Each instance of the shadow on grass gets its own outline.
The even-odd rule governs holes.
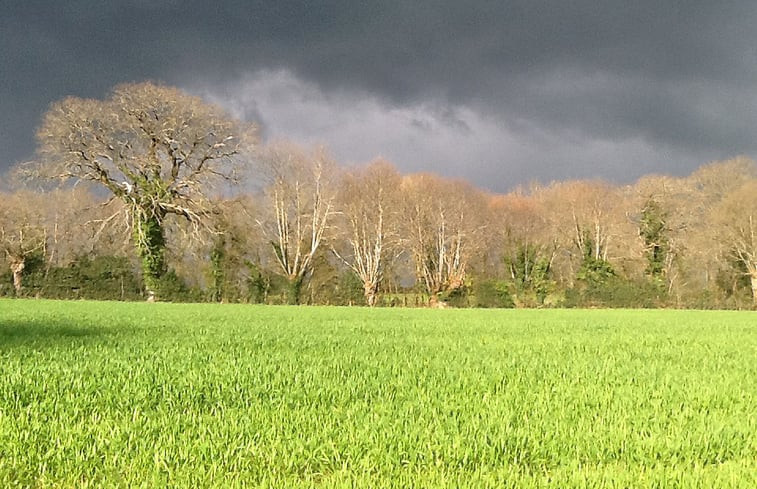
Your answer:
[[[56,320],[35,321],[31,320],[5,320],[0,318],[0,349],[22,346],[45,347],[50,347],[89,341],[111,335],[112,331],[97,326],[75,324],[68,321]]]

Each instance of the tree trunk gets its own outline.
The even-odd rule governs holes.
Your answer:
[[[222,240],[218,240],[211,251],[210,255],[212,284],[211,287],[211,302],[223,302],[224,296],[225,274],[224,268],[225,252]]]
[[[140,216],[135,220],[134,235],[135,243],[140,257],[143,280],[147,296],[147,301],[151,302],[160,298],[160,280],[167,271],[165,259],[166,245],[163,227],[159,218],[155,216],[144,217]]]
[[[753,301],[754,304],[757,304],[757,272],[753,272],[750,276],[751,285]]]
[[[18,259],[14,259],[11,263],[10,266],[12,273],[13,279],[13,283],[15,291],[16,296],[20,295],[22,288],[22,273],[25,267],[25,260],[22,258]]]
[[[292,305],[299,305],[301,298],[301,293],[303,281],[303,277],[299,276],[289,277],[288,279],[287,300],[287,304]]]
[[[441,292],[430,294],[429,298],[428,307],[436,309],[443,309],[447,308],[448,304],[442,300],[441,300],[440,296]]]
[[[376,288],[373,284],[366,282],[364,285],[364,294],[366,302],[369,307],[375,307],[377,297]]]

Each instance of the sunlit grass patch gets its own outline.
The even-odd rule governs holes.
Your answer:
[[[534,311],[416,310],[22,301],[0,301],[0,486],[49,487],[757,487],[757,317],[754,313],[673,311]]]

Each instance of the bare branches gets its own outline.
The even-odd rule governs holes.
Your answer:
[[[383,273],[386,247],[396,245],[396,218],[401,178],[396,169],[387,162],[379,160],[372,163],[361,171],[354,171],[348,174],[342,179],[339,200],[341,227],[350,251],[341,253],[332,245],[332,252],[350,268],[362,283],[364,295],[369,306],[375,305],[380,281]]]
[[[40,160],[34,169],[35,175],[61,179],[75,178],[93,181],[102,185],[128,203],[153,206],[156,213],[159,208],[192,219],[198,212],[184,212],[201,201],[197,197],[206,193],[216,182],[234,180],[238,156],[249,151],[255,143],[255,129],[230,120],[218,109],[173,88],[144,83],[116,87],[111,98],[103,101],[69,98],[54,105],[46,115],[38,133]]]
[[[404,216],[408,226],[407,247],[411,250],[416,268],[416,274],[434,301],[441,294],[456,290],[464,285],[468,263],[476,242],[475,236],[482,228],[476,220],[483,215],[484,205],[480,193],[465,183],[445,180],[435,176],[422,174],[405,177],[402,185],[405,202]]]
[[[757,179],[751,179],[725,197],[719,205],[714,208],[710,222],[717,239],[725,245],[725,254],[740,263],[751,284],[753,302],[757,305]]]
[[[11,271],[15,290],[18,295],[22,288],[22,274],[26,266],[27,260],[34,254],[45,249],[47,238],[43,220],[41,206],[35,205],[35,201],[41,201],[39,194],[21,191],[13,194],[0,195],[0,248]]]
[[[193,235],[198,236],[211,209],[207,197],[215,186],[235,179],[235,169],[244,153],[249,153],[256,140],[256,131],[228,118],[219,109],[176,89],[147,83],[122,85],[115,88],[110,98],[103,101],[69,98],[54,105],[48,112],[38,133],[40,161],[27,169],[35,176],[62,179],[72,178],[97,183],[126,204],[136,244],[141,256],[153,264],[143,270],[148,274],[160,274],[165,268],[161,263],[164,246],[164,219],[170,215],[179,216],[189,223]]]
[[[273,217],[265,222],[263,228],[272,245],[276,261],[284,274],[291,283],[299,285],[312,268],[314,257],[322,243],[330,221],[335,211],[334,206],[335,193],[332,184],[335,165],[322,149],[317,149],[310,154],[291,144],[280,143],[267,149],[262,155],[262,160],[270,182],[267,192]]]

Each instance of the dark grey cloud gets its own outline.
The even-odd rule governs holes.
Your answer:
[[[0,19],[0,168],[33,155],[33,132],[48,104],[67,95],[101,97],[116,83],[151,79],[177,85],[218,101],[240,116],[260,122],[267,136],[291,136],[328,143],[342,160],[357,161],[381,154],[396,160],[403,170],[433,170],[464,177],[494,189],[504,189],[526,180],[599,176],[624,182],[648,171],[686,172],[711,159],[757,152],[757,33],[757,4],[747,0],[724,2],[699,1],[469,1],[227,1],[3,1]]]

